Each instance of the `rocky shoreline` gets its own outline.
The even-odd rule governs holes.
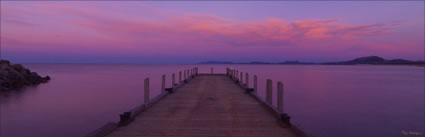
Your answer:
[[[41,83],[46,83],[50,80],[49,76],[42,77],[35,72],[31,72],[31,71],[20,64],[12,64],[7,60],[0,60],[0,92],[2,92],[10,90],[22,88],[22,87],[30,85],[37,85]]]

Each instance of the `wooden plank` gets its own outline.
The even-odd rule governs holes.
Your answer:
[[[276,118],[274,113],[270,112],[267,108],[249,94],[246,94],[244,89],[237,85],[230,79],[224,75],[200,75],[176,90],[174,94],[170,94],[136,117],[134,121],[126,126],[117,128],[107,137],[143,137],[147,136],[152,137],[223,137],[294,137],[297,135],[287,126],[283,126],[281,122]]]

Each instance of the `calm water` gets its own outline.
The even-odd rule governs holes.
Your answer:
[[[402,131],[412,131],[424,133],[424,71],[425,67],[399,66],[340,66],[298,65],[197,65],[202,73],[208,73],[210,66],[214,67],[216,73],[225,73],[225,67],[232,67],[258,76],[260,96],[264,97],[265,79],[270,78],[273,82],[282,81],[285,87],[285,110],[292,116],[291,120],[309,134],[319,137],[405,137],[410,135],[403,135]],[[26,66],[42,75],[49,75],[53,78],[49,83],[27,88],[6,94],[0,95],[0,137],[81,137],[111,121],[118,121],[120,113],[131,109],[143,102],[143,78],[151,77],[151,90],[155,96],[159,93],[160,85],[160,78],[163,73],[167,74],[167,85],[171,85],[170,78],[171,73],[191,67],[191,65],[89,65],[67,64],[31,64]]]

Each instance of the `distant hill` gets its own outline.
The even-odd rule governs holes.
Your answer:
[[[324,63],[322,64],[335,65],[347,65],[366,64],[381,64],[392,65],[390,64],[399,65],[421,65],[425,64],[425,61],[412,61],[401,59],[399,59],[387,60],[381,57],[375,56],[365,56],[367,57],[362,57],[356,58],[352,60],[348,61],[336,62],[330,62]]]
[[[294,65],[298,64],[302,65],[303,64],[317,64],[315,63],[304,62],[294,61],[284,61],[286,62],[281,62],[276,64],[294,64]]]
[[[312,65],[316,64],[333,65],[347,65],[366,64],[387,65],[424,65],[425,67],[425,61],[411,61],[403,59],[399,59],[387,60],[381,57],[377,56],[364,56],[366,57],[361,57],[353,59],[353,60],[337,62],[314,63],[295,61],[287,61],[274,63],[270,62],[253,61],[249,62],[241,63],[236,63],[229,61],[211,61],[201,62],[198,64],[277,64],[298,65]]]
[[[199,64],[235,64],[233,62],[227,61],[208,61],[204,62],[200,62]]]
[[[267,62],[254,61],[250,62],[240,63],[236,63],[228,61],[207,61],[205,62],[201,62],[198,64],[316,64],[314,63],[310,63],[295,61],[288,61],[275,63]]]

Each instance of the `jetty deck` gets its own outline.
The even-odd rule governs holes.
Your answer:
[[[228,77],[227,75],[222,74],[220,75],[197,75],[171,92],[160,98],[148,107],[150,109],[144,109],[132,117],[131,122],[124,122],[126,125],[114,126],[107,131],[102,131],[99,135],[99,132],[92,136],[121,137],[297,137],[302,136],[292,127],[281,120],[272,109],[268,108],[263,101],[259,100],[245,89],[242,84],[236,84],[234,79]]]

